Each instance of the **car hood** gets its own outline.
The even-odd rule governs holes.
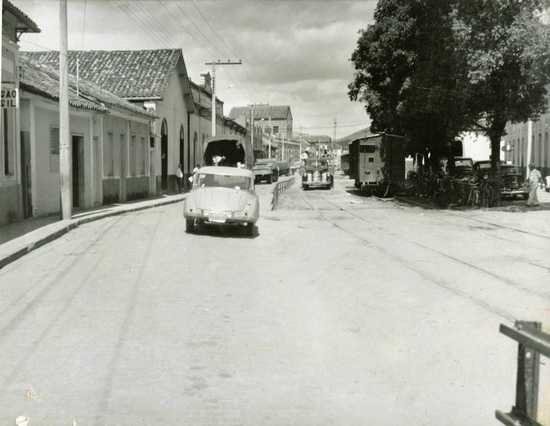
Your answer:
[[[228,188],[207,187],[205,188],[200,188],[193,191],[188,195],[189,202],[199,209],[219,211],[239,211],[244,209],[248,203],[254,202],[256,196],[248,191],[244,190],[239,190]]]

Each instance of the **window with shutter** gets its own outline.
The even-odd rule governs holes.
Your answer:
[[[59,154],[60,150],[59,145],[59,128],[51,127],[50,129],[49,152],[49,168],[50,172],[59,173]]]

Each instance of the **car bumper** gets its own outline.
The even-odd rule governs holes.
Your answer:
[[[501,192],[501,196],[510,196],[523,195],[527,195],[529,191],[521,189],[523,190],[502,190]]]
[[[184,212],[184,217],[187,219],[195,219],[201,223],[209,224],[230,225],[245,225],[251,223],[255,223],[259,217],[247,216],[243,214],[239,213],[220,213],[214,212],[208,213]]]
[[[318,182],[312,182],[304,181],[303,180],[302,185],[307,186],[311,188],[322,187],[329,187],[331,186],[331,182],[327,181],[326,182],[322,182],[316,181]]]

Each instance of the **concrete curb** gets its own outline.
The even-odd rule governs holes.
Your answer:
[[[167,199],[161,199],[150,204],[141,204],[126,206],[119,208],[114,207],[112,210],[102,211],[82,217],[77,217],[70,220],[55,222],[50,224],[0,245],[0,269],[11,263],[34,250],[58,238],[81,225],[106,218],[153,208],[182,202],[185,198],[185,194],[180,197]],[[50,227],[53,229],[49,232],[44,233],[44,229]],[[37,235],[33,239],[33,233]],[[7,249],[3,250],[7,245]],[[12,248],[8,247],[15,246]]]

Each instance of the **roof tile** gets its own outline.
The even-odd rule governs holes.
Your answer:
[[[68,51],[68,58],[69,73],[76,75],[77,57],[79,68],[79,77],[94,83],[122,98],[141,98],[146,99],[162,97],[168,83],[170,75],[174,71],[179,60],[184,58],[181,49],[159,49],[155,50],[124,50],[106,51],[102,50],[80,51]],[[21,56],[31,57],[33,61],[57,67],[59,62],[59,51],[44,51],[42,52],[21,52]]]

